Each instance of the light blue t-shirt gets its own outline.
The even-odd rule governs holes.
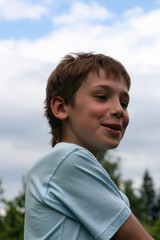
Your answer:
[[[131,211],[127,205],[128,201],[126,196],[120,192],[110,178],[108,174],[91,152],[77,145],[68,143],[58,143],[50,152],[35,164],[28,174],[27,181],[25,212],[25,227],[24,240],[108,240],[113,236],[130,215]]]

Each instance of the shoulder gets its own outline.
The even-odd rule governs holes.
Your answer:
[[[128,198],[123,192],[119,190],[122,197],[127,206],[130,208],[130,203]]]
[[[56,145],[51,154],[55,155],[53,156],[57,155],[57,156],[60,160],[60,162],[65,162],[65,160],[67,160],[67,164],[76,162],[81,161],[81,162],[85,161],[98,162],[94,155],[86,149],[78,145],[70,143],[60,143]]]
[[[32,173],[36,174],[34,173],[40,174],[42,171],[42,174],[49,172],[53,172],[62,165],[62,166],[69,167],[75,164],[87,162],[88,164],[92,162],[93,163],[94,161],[94,163],[98,162],[93,154],[86,149],[75,144],[62,142],[55,145],[55,147],[50,151],[44,155],[34,163],[34,164],[28,173],[28,175],[32,175]]]
[[[97,165],[101,167],[101,166],[93,154],[86,149],[78,145],[70,143],[60,143],[56,145],[54,151],[53,149],[54,158],[56,154],[57,156],[58,162],[57,167],[58,169],[63,168],[61,169],[65,168],[65,172],[69,171],[69,172],[74,169],[75,171],[79,169],[79,170],[83,170],[81,169],[84,168],[86,169],[91,167],[92,168]]]

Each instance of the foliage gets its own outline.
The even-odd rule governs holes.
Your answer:
[[[141,202],[141,198],[135,193],[132,180],[125,180],[127,181],[123,181],[123,191],[126,195],[128,198],[130,203],[130,207],[134,215],[139,219],[141,219],[141,214],[143,207],[143,203]]]
[[[3,195],[4,189],[2,187],[2,180],[0,178],[0,201],[4,200],[3,199]]]
[[[150,176],[148,171],[146,171],[144,175],[141,189],[141,195],[144,203],[145,211],[147,215],[147,217],[150,217],[153,204],[154,204],[155,192],[154,193],[152,178]]]
[[[25,188],[23,188],[23,191],[19,193],[17,197],[12,201],[7,201],[1,196],[0,200],[3,205],[5,209],[5,215],[0,214],[0,230],[1,228],[0,235],[0,239],[7,240],[23,240],[24,219],[24,212],[25,192]],[[0,183],[0,192],[3,193],[2,188]]]
[[[134,189],[132,180],[129,180],[123,181],[121,177],[120,166],[121,160],[119,157],[117,158],[109,154],[107,153],[109,152],[102,151],[99,155],[98,160],[107,171],[109,174],[111,178],[120,189],[125,193],[128,198],[130,202],[131,209],[133,213],[140,221],[144,227],[150,234],[151,236],[157,240],[160,240],[160,195],[155,192],[153,180],[148,171],[145,171],[144,174],[142,181],[142,184],[138,192]]]
[[[157,219],[159,214],[157,202],[157,197],[154,189],[154,185],[153,180],[148,171],[146,170],[143,177],[142,184],[142,185],[140,189],[141,196],[141,200],[143,203],[143,215],[149,220],[155,220]]]
[[[115,156],[110,154],[110,153],[107,152],[109,151],[101,151],[98,156],[98,160],[106,171],[107,171],[113,181],[116,185],[118,187],[120,187],[121,183],[121,177],[120,168],[120,164],[121,160],[120,157],[115,157]]]
[[[159,240],[160,240],[160,217],[156,220],[152,221],[148,221],[146,220],[142,222],[142,223],[144,227],[147,231],[154,239]]]

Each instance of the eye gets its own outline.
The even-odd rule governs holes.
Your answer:
[[[121,101],[121,104],[122,108],[127,109],[128,105],[128,101]]]
[[[127,94],[123,94],[120,98],[120,103],[123,109],[127,109],[129,102],[129,95]]]
[[[103,94],[99,94],[101,95],[96,95],[95,98],[96,98],[100,101],[106,101],[107,100],[107,96]]]

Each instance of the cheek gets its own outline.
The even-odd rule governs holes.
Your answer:
[[[87,105],[83,104],[82,108],[79,108],[79,113],[85,117],[90,118],[95,118],[99,116],[104,114],[105,110],[105,107],[104,109],[101,107],[92,103],[91,104],[87,103],[89,104],[86,103],[86,104]]]
[[[99,117],[104,116],[104,113],[105,115],[107,111],[106,107],[101,105],[96,104],[92,106],[93,107],[89,109],[91,110],[89,111],[92,116]]]
[[[126,129],[129,123],[129,115],[127,111],[124,115],[124,126]]]

